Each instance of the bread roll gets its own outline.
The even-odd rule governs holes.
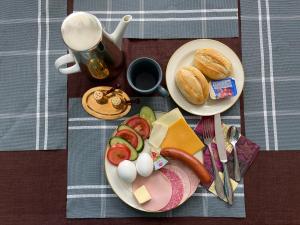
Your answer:
[[[175,78],[176,84],[182,94],[190,103],[198,105],[205,103],[209,95],[209,85],[204,75],[196,68],[192,66],[188,66],[181,69],[177,73]]]
[[[231,63],[226,57],[216,50],[207,48],[208,49],[198,49],[195,54],[194,59],[194,66],[200,70],[204,75],[211,79],[216,80],[224,79],[230,75],[232,71],[232,65]]]

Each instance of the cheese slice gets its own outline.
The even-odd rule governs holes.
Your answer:
[[[166,136],[168,129],[170,126],[180,119],[184,117],[183,116],[178,108],[175,108],[169,112],[164,114],[160,117],[153,123],[153,127],[150,135],[149,142],[154,148],[159,149],[160,149],[160,146]]]
[[[169,127],[164,124],[159,122],[154,122],[153,125],[150,136],[149,141],[150,144],[156,148],[159,148],[166,135]]]
[[[170,111],[171,112],[166,113],[159,118],[153,123],[156,124],[154,123],[159,123],[163,124],[168,127],[177,121],[182,118],[184,118],[179,109],[177,108],[174,109]]]
[[[193,155],[204,147],[204,145],[202,142],[183,118],[181,118],[178,120],[170,126],[169,127],[167,134],[163,141],[161,145],[161,148],[176,148],[180,150],[184,151],[189,154]]]

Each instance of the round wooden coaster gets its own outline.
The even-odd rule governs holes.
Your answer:
[[[130,99],[126,93],[120,89],[116,89],[113,91],[111,93],[112,87],[106,86],[95,87],[90,89],[83,95],[82,100],[82,105],[86,112],[95,117],[101,119],[108,120],[112,120],[120,118],[124,116],[129,112],[131,108]],[[107,94],[105,93],[110,92]]]

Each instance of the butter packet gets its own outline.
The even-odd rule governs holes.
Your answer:
[[[211,81],[210,84],[210,98],[213,99],[222,99],[227,97],[231,97],[237,95],[237,90],[235,82],[236,81],[232,78],[226,78],[226,79]]]
[[[163,167],[168,163],[168,159],[167,161],[163,156],[156,154],[158,153],[152,152],[152,156],[154,168],[154,170],[158,170]]]

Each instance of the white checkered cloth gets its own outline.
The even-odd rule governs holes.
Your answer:
[[[181,38],[203,38],[238,37],[238,13],[237,0],[219,0],[215,1],[205,0],[190,0],[186,1],[178,0],[153,0],[149,1],[143,0],[106,0],[102,1],[94,0],[74,0],[74,11],[86,11],[96,15],[103,24],[106,30],[110,33],[114,30],[118,22],[124,15],[129,14],[133,15],[133,19],[126,31],[125,36],[131,38],[159,38],[164,39],[168,38],[172,39]]]
[[[299,74],[300,68],[300,44],[299,40],[300,32],[299,26],[300,22],[300,1],[294,0],[277,1],[265,0],[241,0],[242,49],[243,55],[243,60],[246,76],[246,81],[244,97],[245,99],[245,125],[247,137],[261,146],[261,149],[274,150],[299,150],[300,126],[300,78]]]
[[[66,52],[60,37],[60,28],[61,22],[66,15],[66,1],[56,0],[32,0],[20,1],[0,0],[0,97],[0,151],[7,150],[38,150],[65,149],[66,145],[67,108],[66,103],[67,98],[66,91],[66,77],[58,73],[54,67],[54,62],[56,58]]]
[[[81,100],[78,98],[73,98],[69,100],[68,163],[68,177],[67,200],[67,218],[103,218],[126,217],[147,217],[145,216],[174,217],[198,216],[209,217],[245,217],[244,192],[244,187],[243,183],[239,184],[238,188],[235,193],[234,205],[231,207],[202,188],[198,188],[193,196],[184,204],[178,208],[167,213],[149,214],[135,210],[123,203],[114,193],[107,181],[104,170],[104,153],[106,144],[114,130],[121,123],[124,118],[114,121],[107,121],[95,119],[87,114],[81,105]],[[141,105],[148,105],[157,111],[168,111],[176,107],[175,103],[167,98],[157,97],[141,98],[141,104],[133,106],[129,116],[137,113]],[[222,119],[228,124],[240,125],[239,103],[233,107],[222,115]],[[196,125],[200,118],[183,112],[188,123],[193,127]]]

